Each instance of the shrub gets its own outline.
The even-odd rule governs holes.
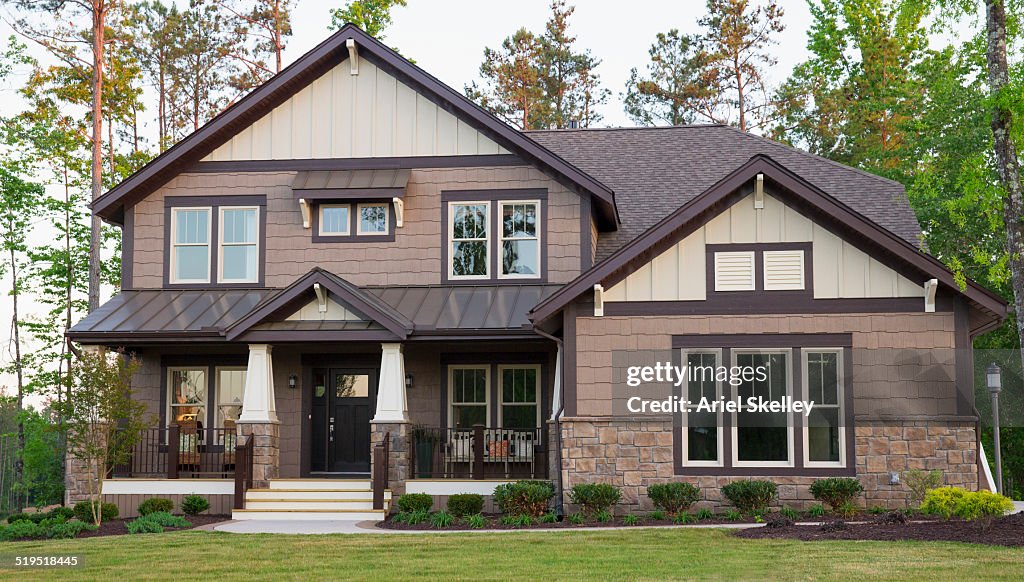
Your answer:
[[[707,508],[700,508],[696,513],[696,520],[706,520],[714,518],[714,513],[711,509]]]
[[[454,516],[462,517],[481,513],[483,509],[484,501],[483,497],[478,494],[464,493],[466,494],[455,494],[448,497],[447,504],[447,510]]]
[[[405,522],[410,525],[415,525],[429,521],[431,516],[430,511],[420,509],[415,511],[405,512]]]
[[[609,510],[621,499],[621,492],[617,487],[606,483],[594,483],[590,484],[578,484],[572,487],[570,494],[570,500],[575,504],[579,505],[583,513],[589,516],[594,516],[598,513]]]
[[[673,521],[675,524],[684,525],[690,523],[696,519],[689,514],[685,512],[679,512],[674,515]]]
[[[875,515],[879,515],[887,513],[887,509],[882,506],[874,505],[876,506],[872,506],[868,509],[868,513]]]
[[[478,514],[471,515],[466,518],[466,522],[469,527],[475,529],[480,529],[485,527],[487,522],[486,518],[482,515],[478,513]]]
[[[556,513],[552,511],[545,514],[539,519],[540,523],[555,523],[558,521],[558,517]]]
[[[799,518],[799,514],[794,510],[788,507],[784,506],[779,512],[780,515],[786,518],[791,520],[795,520]]]
[[[0,539],[7,541],[12,540],[41,538],[45,536],[45,528],[29,520],[22,519],[14,522],[0,530]]]
[[[71,519],[75,517],[74,512],[71,508],[63,506],[58,506],[53,509],[49,512],[48,516],[52,518],[61,518],[66,521]]]
[[[656,506],[671,515],[687,510],[700,499],[700,492],[698,488],[690,483],[680,482],[666,483],[648,485],[647,492],[648,496]]]
[[[153,520],[148,519],[145,517],[140,517],[128,523],[127,527],[129,534],[162,533],[164,530],[160,524]]]
[[[628,526],[634,526],[639,525],[640,519],[637,515],[629,514],[623,517],[623,525]]]
[[[925,513],[941,516],[948,519],[954,516],[967,520],[997,517],[1013,509],[1013,503],[1007,497],[988,491],[982,491],[970,492],[958,487],[942,487],[927,492],[921,510]]]
[[[527,527],[533,524],[534,520],[531,515],[523,514],[515,514],[511,515],[506,515],[501,518],[501,524],[508,525],[515,527]]]
[[[158,512],[164,512],[169,513],[173,511],[174,505],[170,499],[160,498],[155,497],[153,498],[149,498],[142,502],[138,507],[138,513],[142,516]]]
[[[188,515],[197,515],[209,509],[210,503],[204,496],[192,494],[194,495],[187,495],[182,501],[181,508],[184,513]]]
[[[569,518],[570,523],[574,525],[582,525],[585,523],[585,519],[582,513],[577,512],[570,515]]]
[[[603,509],[595,512],[594,516],[597,522],[602,523],[606,523],[612,521],[613,517],[610,511]]]
[[[863,488],[856,478],[843,477],[845,478],[828,478],[815,480],[810,487],[810,491],[814,498],[828,504],[834,511],[847,504],[851,503],[854,498],[863,492]]]
[[[420,511],[429,512],[433,504],[433,499],[431,495],[422,493],[408,493],[400,496],[397,503],[398,508],[402,512],[410,513]]]
[[[74,538],[83,531],[93,531],[97,529],[96,526],[77,520],[72,520],[56,524],[50,528],[48,537],[56,539],[69,539]]]
[[[741,480],[727,484],[720,489],[722,493],[740,512],[755,513],[764,513],[777,495],[777,487],[773,482],[765,480]]]
[[[87,501],[83,501],[75,504],[73,511],[75,517],[81,521],[92,524],[94,521],[92,512],[93,502]],[[102,521],[108,521],[118,517],[119,511],[116,505],[111,503],[102,503],[100,512]]]
[[[921,506],[921,511],[927,514],[937,515],[948,519],[952,517],[963,496],[968,492],[965,489],[957,487],[942,487],[928,491]]]
[[[928,471],[914,469],[906,471],[903,475],[904,482],[910,491],[910,500],[913,505],[918,505],[922,504],[928,491],[941,487],[943,479],[942,472],[938,470]]]
[[[859,508],[855,504],[850,501],[846,501],[837,508],[836,512],[840,515],[845,519],[849,519],[855,516],[859,512]]]
[[[741,520],[743,516],[741,512],[737,510],[728,510],[724,515],[724,519],[731,521],[737,521]]]
[[[548,511],[549,500],[554,496],[554,488],[551,482],[526,480],[512,483],[503,484],[496,487],[494,491],[494,499],[501,512],[506,515],[524,515],[532,517],[539,517]]]
[[[454,523],[455,519],[453,515],[445,510],[441,510],[433,514],[431,518],[431,524],[436,528],[446,528],[450,526]]]
[[[12,524],[18,521],[29,521],[33,523],[39,523],[45,516],[45,514],[39,513],[14,513],[7,517],[7,523]]]
[[[666,515],[664,511],[656,510],[649,513],[648,516],[651,519],[657,521],[662,521],[666,519]]]
[[[140,518],[152,521],[164,527],[179,528],[186,528],[191,527],[191,523],[182,517],[172,515],[167,512],[154,512]]]
[[[825,513],[825,509],[823,505],[819,503],[813,505],[809,508],[808,513],[811,517],[822,517]]]

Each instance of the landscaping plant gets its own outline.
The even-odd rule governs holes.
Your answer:
[[[480,513],[482,512],[484,504],[484,499],[480,494],[465,493],[463,494],[454,494],[448,497],[447,504],[447,510],[453,515],[457,517],[463,517]]]
[[[558,520],[557,514],[552,511],[543,515],[539,520],[542,523],[556,523]]]
[[[684,525],[690,523],[694,521],[694,517],[689,514],[685,512],[679,512],[674,515],[673,520],[674,524]]]
[[[818,503],[819,504],[814,504],[809,508],[808,513],[811,517],[822,517],[825,513],[825,509],[822,504]]]
[[[438,529],[450,527],[454,523],[455,519],[452,514],[444,510],[439,511],[434,513],[431,518],[431,524]]]
[[[141,517],[128,523],[127,527],[129,534],[161,533],[165,530],[160,524],[155,521]]]
[[[651,484],[647,489],[648,496],[656,506],[671,515],[687,510],[700,499],[700,492],[698,488],[690,483],[680,482]]]
[[[828,504],[835,511],[848,504],[852,503],[853,499],[863,492],[863,488],[856,478],[842,477],[834,478],[817,479],[810,485],[810,491],[814,498]]]
[[[651,520],[662,521],[666,519],[666,515],[664,511],[656,510],[649,513],[648,516]]]
[[[81,521],[98,525],[104,521],[115,519],[119,516],[119,511],[116,505],[111,503],[105,503],[99,504],[95,502],[83,501],[75,504],[73,510],[75,517]],[[99,522],[94,519],[97,515],[100,517]]]
[[[576,525],[582,525],[585,523],[585,519],[582,513],[577,512],[570,515],[568,519],[571,524]]]
[[[1013,509],[1013,503],[1009,498],[989,491],[968,491],[959,487],[941,487],[927,492],[921,508],[922,512],[943,517],[949,519],[954,516],[967,520],[986,519],[1000,516]]]
[[[714,518],[714,513],[711,509],[707,508],[700,508],[696,513],[696,520],[708,520]]]
[[[774,482],[764,480],[740,480],[727,484],[721,488],[722,495],[731,502],[739,511],[752,514],[766,512],[768,507],[777,495],[777,488]]]
[[[623,517],[623,525],[628,526],[634,526],[639,525],[640,519],[637,515],[629,514]]]
[[[155,512],[139,518],[137,519],[145,519],[161,525],[162,527],[183,528],[191,527],[191,523],[182,517],[173,515],[168,512]]]
[[[725,520],[732,521],[738,521],[742,519],[743,515],[740,511],[736,510],[729,510],[723,516]]]
[[[525,480],[500,485],[496,487],[493,494],[495,502],[503,514],[507,516],[524,515],[537,519],[548,511],[549,501],[554,495],[554,488],[551,482],[545,481]]]
[[[942,485],[943,476],[941,471],[937,470],[927,471],[916,469],[906,471],[903,475],[903,480],[910,491],[910,501],[912,505],[918,505],[922,504],[928,491],[938,488]]]
[[[575,484],[570,491],[570,500],[579,507],[585,515],[593,517],[603,511],[607,512],[618,503],[621,498],[621,491],[613,485],[604,483]]]
[[[397,505],[400,512],[410,513],[420,511],[429,512],[433,505],[433,499],[431,495],[422,493],[407,493],[402,495],[398,498]]]
[[[528,527],[534,524],[534,520],[532,516],[525,514],[515,514],[511,515],[506,515],[501,518],[501,523],[504,525],[509,525],[515,527]]]
[[[799,518],[799,514],[794,510],[788,507],[784,506],[779,512],[779,514],[786,518],[791,520],[795,520]]]
[[[594,514],[596,521],[600,523],[606,523],[612,521],[613,517],[610,511],[606,509],[601,509]]]
[[[145,499],[138,507],[138,513],[143,516],[157,512],[165,512],[169,513],[173,511],[174,505],[170,499],[160,498],[154,498]]]
[[[187,515],[197,515],[209,509],[209,501],[203,496],[192,494],[193,495],[188,495],[182,500],[181,507],[182,511]]]
[[[475,529],[480,529],[485,527],[487,523],[486,519],[483,515],[478,513],[478,514],[471,515],[466,518],[466,522],[469,527]]]
[[[405,512],[405,524],[414,525],[426,522],[430,520],[431,516],[430,512],[427,510],[419,509],[414,511]]]

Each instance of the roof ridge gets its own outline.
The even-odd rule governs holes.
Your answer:
[[[638,131],[663,130],[698,129],[716,127],[727,127],[727,124],[717,123],[696,123],[692,124],[685,124],[665,126],[632,126],[569,128],[521,130],[521,132],[526,134],[535,133],[604,132],[617,131]]]

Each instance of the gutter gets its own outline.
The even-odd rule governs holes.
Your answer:
[[[560,407],[555,413],[553,418],[556,430],[555,455],[556,477],[555,482],[556,496],[555,505],[556,515],[560,518],[564,517],[563,488],[561,465],[561,458],[562,444],[560,424],[560,419],[564,412],[565,403],[564,364],[564,345],[563,340],[535,327],[533,330],[539,335],[556,343],[562,362],[559,362],[560,383],[562,394],[560,398]]]

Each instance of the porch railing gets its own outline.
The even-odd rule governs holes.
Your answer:
[[[254,436],[244,437],[244,441],[235,447],[235,460],[236,462],[234,476],[235,481],[234,492],[234,509],[245,509],[245,504],[246,490],[253,488],[253,468],[254,446]]]
[[[477,425],[470,429],[456,428],[417,427],[412,430],[411,451],[413,478],[454,479],[530,479],[547,477],[546,450],[541,429],[519,429],[491,428]]]
[[[182,428],[176,425],[143,430],[127,462],[111,466],[107,476],[117,478],[230,478],[235,474],[236,450],[239,439],[235,428]]]
[[[377,444],[373,448],[373,473],[372,477],[373,509],[378,510],[383,509],[385,493],[389,486],[390,444],[390,432],[384,434],[382,442]]]

